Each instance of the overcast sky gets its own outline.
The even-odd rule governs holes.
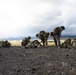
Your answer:
[[[76,35],[76,0],[0,0],[0,38],[16,37],[27,36],[36,36],[34,35],[40,31],[40,30],[44,30],[48,32],[48,31],[51,32],[54,28],[58,26],[62,26],[62,25],[66,27],[66,29],[67,30],[63,31],[62,35]]]

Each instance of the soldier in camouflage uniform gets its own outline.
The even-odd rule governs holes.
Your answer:
[[[25,38],[24,38],[21,43],[22,46],[26,47],[26,46],[30,41],[31,37],[30,36]]]
[[[43,36],[45,32],[46,31],[40,31],[37,35],[36,33],[36,37],[38,37],[41,41],[43,44],[44,47],[44,36]]]
[[[6,40],[7,41],[0,41],[0,46],[3,47],[10,47],[11,45],[11,43]]]
[[[65,40],[62,44],[62,47],[65,48],[72,48],[72,46],[71,39],[69,39]]]
[[[29,43],[28,44],[26,47],[29,48],[37,48],[42,46],[38,40],[35,40]]]
[[[49,33],[44,31],[40,31],[37,35],[36,33],[36,37],[38,37],[42,42],[44,47],[45,46],[47,45],[47,40],[49,36]]]
[[[65,27],[63,26],[59,27],[54,28],[54,31],[50,33],[52,34],[49,35],[53,36],[54,41],[56,46],[61,46],[60,39],[62,31],[65,30]]]
[[[76,47],[76,38],[74,38],[72,42],[72,45],[75,49]]]
[[[43,36],[44,36],[44,45],[47,46],[48,44],[47,39],[48,41],[49,34],[50,36],[49,32],[45,32]]]

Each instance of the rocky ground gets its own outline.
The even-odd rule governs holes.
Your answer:
[[[0,48],[0,75],[76,75],[76,49],[70,49],[64,48],[58,49],[58,48],[54,46],[48,47],[44,47],[32,49],[25,49],[22,47],[16,46],[18,47],[4,48]]]

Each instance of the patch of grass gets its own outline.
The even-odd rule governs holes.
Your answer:
[[[21,41],[23,40],[12,40],[8,41],[11,43],[11,46],[21,46]]]
[[[48,45],[50,46],[55,45],[54,40],[48,40]],[[62,43],[66,40],[61,40],[61,44]]]
[[[21,44],[22,40],[9,40],[9,41],[11,44],[11,46],[21,46]],[[48,45],[50,46],[55,45],[54,40],[48,40]],[[61,40],[61,43],[65,42],[63,41],[65,40]],[[40,41],[40,40],[39,39],[39,41]]]

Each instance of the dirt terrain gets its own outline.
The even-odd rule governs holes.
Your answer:
[[[20,46],[12,46],[14,47],[6,48],[0,48],[0,75],[76,75],[76,49],[72,49],[62,48],[60,49],[54,46],[46,47],[37,48],[31,49],[26,49]]]

